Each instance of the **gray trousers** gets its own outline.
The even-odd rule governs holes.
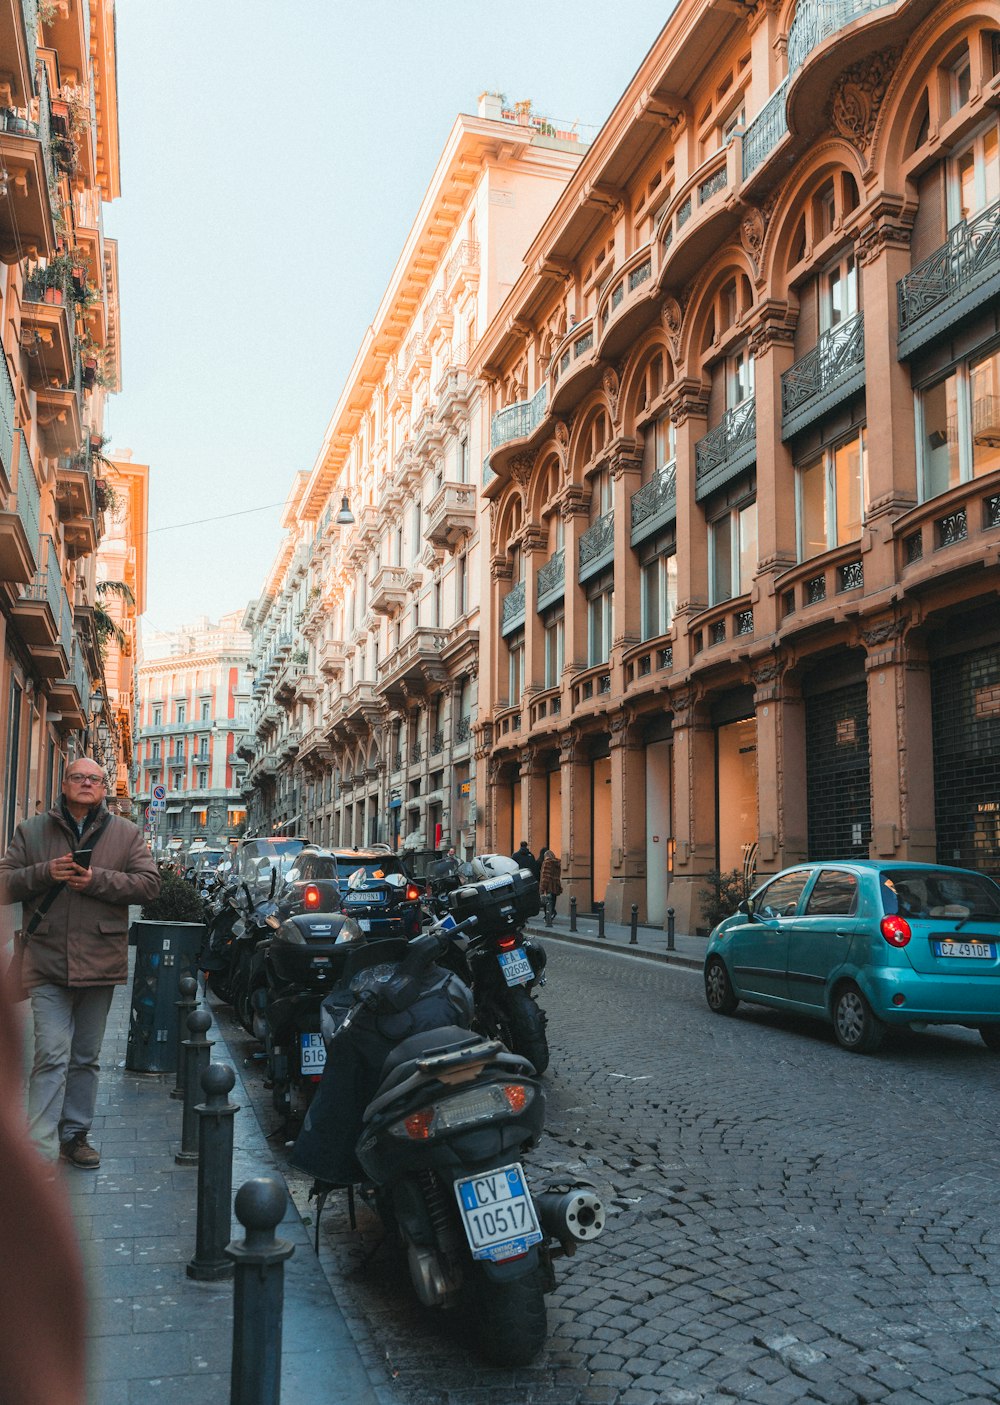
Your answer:
[[[34,1025],[34,1059],[29,1081],[28,1106],[30,1133],[43,1156],[53,1161],[57,1155],[59,1142],[91,1129],[95,1111],[99,1072],[98,1058],[114,991],[114,985],[71,989],[46,983],[30,991]]]

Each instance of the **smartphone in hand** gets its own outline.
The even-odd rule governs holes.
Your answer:
[[[92,848],[82,848],[73,852],[73,861],[79,866],[86,869],[90,868],[92,853]]]

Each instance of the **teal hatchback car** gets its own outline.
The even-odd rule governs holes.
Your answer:
[[[1000,1052],[1000,885],[978,872],[937,865],[863,861],[802,864],[781,872],[762,885],[710,934],[704,970],[706,998],[712,1012],[731,1015],[741,1000],[814,1015],[831,1021],[840,1045],[851,1052],[872,1053],[879,1047],[887,1026],[957,1024],[977,1029],[988,1048]]]

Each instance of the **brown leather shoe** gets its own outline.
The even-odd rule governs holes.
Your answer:
[[[92,1170],[98,1168],[100,1164],[100,1153],[88,1142],[86,1133],[82,1132],[68,1140],[64,1140],[60,1146],[60,1159],[68,1162],[80,1169]]]

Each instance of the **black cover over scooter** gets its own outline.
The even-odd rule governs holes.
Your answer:
[[[320,1181],[338,1185],[354,1184],[365,1177],[355,1157],[355,1146],[363,1126],[364,1111],[377,1090],[387,1058],[406,1038],[446,1026],[470,1027],[473,1010],[472,992],[452,973],[434,963],[413,974],[404,1009],[359,1009],[344,1037],[328,1040],[328,1055],[323,1075],[291,1154],[291,1164]],[[351,953],[340,982],[324,1000],[321,1013],[324,1026],[337,1030],[356,1003],[358,990],[376,991],[400,971],[407,955],[407,942],[384,941]]]

